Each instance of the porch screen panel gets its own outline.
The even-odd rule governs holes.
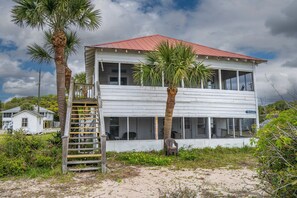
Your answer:
[[[234,71],[222,70],[221,73],[222,77],[221,75],[222,83],[222,89],[227,90],[237,90],[237,75],[236,73],[238,72]]]
[[[117,85],[119,84],[118,77],[118,63],[112,63],[102,62],[104,63],[99,62],[99,80],[100,84],[107,85]]]
[[[136,85],[136,83],[134,83],[133,76],[133,66],[135,65],[131,64],[126,64],[122,63],[121,66],[121,85]]]
[[[242,91],[254,91],[253,74],[252,72],[241,72],[240,70],[239,75],[239,89]]]
[[[212,74],[211,78],[204,82],[203,85],[205,89],[219,89],[219,74],[218,70],[212,70]]]

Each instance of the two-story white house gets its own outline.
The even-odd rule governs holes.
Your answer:
[[[145,61],[145,53],[155,50],[157,45],[162,41],[167,41],[171,43],[181,42],[192,47],[197,55],[197,61],[203,61],[214,73],[212,79],[195,87],[187,87],[181,82],[176,99],[173,122],[172,135],[179,142],[180,146],[204,147],[209,146],[241,146],[249,144],[250,137],[252,137],[254,129],[259,125],[256,86],[255,78],[257,65],[267,61],[261,59],[208,47],[160,35],[154,35],[137,38],[89,46],[85,46],[85,63],[87,78],[87,83],[93,84],[99,81],[103,106],[103,112],[106,130],[109,140],[107,144],[107,150],[119,151],[144,150],[162,150],[163,127],[167,95],[165,82],[156,87],[136,84],[133,80],[133,66]]]
[[[20,106],[18,107],[17,107],[3,111],[2,112],[2,128],[3,130],[12,129],[13,127],[13,119],[14,115],[18,114],[21,110]],[[41,115],[43,124],[43,128],[52,128],[53,126],[54,116],[54,112],[51,111],[42,107],[40,107],[40,112],[39,114]],[[34,106],[34,112],[36,113],[38,108],[37,106]]]

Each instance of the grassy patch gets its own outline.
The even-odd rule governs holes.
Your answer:
[[[224,168],[236,169],[246,167],[252,169],[256,167],[256,161],[253,155],[254,149],[249,147],[237,148],[228,148],[218,147],[216,148],[192,149],[187,150],[185,149],[180,149],[178,156],[164,156],[163,152],[138,152],[116,153],[109,153],[108,155],[109,159],[121,162],[132,165],[160,166],[171,166],[177,169],[188,168],[204,168],[209,169],[225,167]]]

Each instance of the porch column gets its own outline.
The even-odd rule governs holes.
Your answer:
[[[96,54],[95,56],[95,63],[94,68],[95,66],[94,71],[94,80],[93,84],[95,85],[96,82],[99,81],[99,67],[98,60],[96,58]],[[97,89],[95,89],[95,96],[97,97],[98,96]]]
[[[240,90],[239,83],[239,71],[237,69],[236,73],[237,79],[237,90],[239,91]]]
[[[182,126],[182,134],[184,140],[185,138],[185,118],[183,117],[181,118]]]
[[[155,140],[158,140],[158,116],[155,116],[155,121],[154,119],[155,123],[154,121],[155,129]]]
[[[203,85],[204,87],[204,83],[201,79],[201,89],[204,89]]]
[[[118,63],[118,85],[121,85],[121,63]]]
[[[163,70],[162,72],[162,87],[166,86],[165,85],[164,72]]]
[[[210,140],[211,138],[211,118],[209,117],[207,117],[208,125],[208,136]]]
[[[239,121],[239,126],[240,136],[242,136],[242,118],[240,118]]]
[[[232,122],[233,126],[233,138],[235,138],[235,118],[233,118],[232,120],[233,124]]]
[[[222,83],[221,79],[222,79],[221,73],[221,69],[218,69],[219,81],[219,90],[222,90]]]
[[[182,88],[184,88],[184,78],[182,78],[181,85]]]
[[[127,140],[129,140],[129,130],[130,132],[129,128],[130,130],[129,121],[129,117],[127,117]]]
[[[256,65],[254,65],[253,68],[253,82],[255,97],[255,101],[256,107],[255,105],[256,109],[255,107],[256,111],[256,121],[257,131],[259,128],[259,119],[258,104],[258,100],[256,88],[257,88],[256,85]]]
[[[229,123],[229,119],[228,117],[226,123],[227,121],[227,134],[229,135],[230,134]]]

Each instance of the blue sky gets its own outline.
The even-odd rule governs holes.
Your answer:
[[[297,24],[297,16],[295,11],[297,7],[296,1],[290,0],[279,1],[275,0],[265,0],[261,1],[255,0],[227,0],[223,1],[211,0],[137,0],[92,0],[102,14],[102,25],[98,31],[92,32],[77,30],[82,44],[76,55],[70,57],[68,64],[75,74],[84,70],[84,63],[83,46],[153,34],[160,34],[212,47],[269,60],[267,64],[260,65],[257,70],[257,86],[259,98],[268,102],[279,99],[268,83],[272,82],[285,97],[290,91],[295,89],[297,70],[296,72],[297,59],[295,53],[297,49],[297,28],[291,24]],[[32,62],[26,51],[27,46],[35,42],[42,43],[43,36],[42,32],[28,28],[20,28],[11,22],[10,11],[13,5],[13,1],[3,1],[0,6],[0,100],[4,101],[12,97],[28,96],[37,94],[37,80],[39,64]],[[42,64],[42,94],[56,93],[55,82],[55,72],[53,64]]]

